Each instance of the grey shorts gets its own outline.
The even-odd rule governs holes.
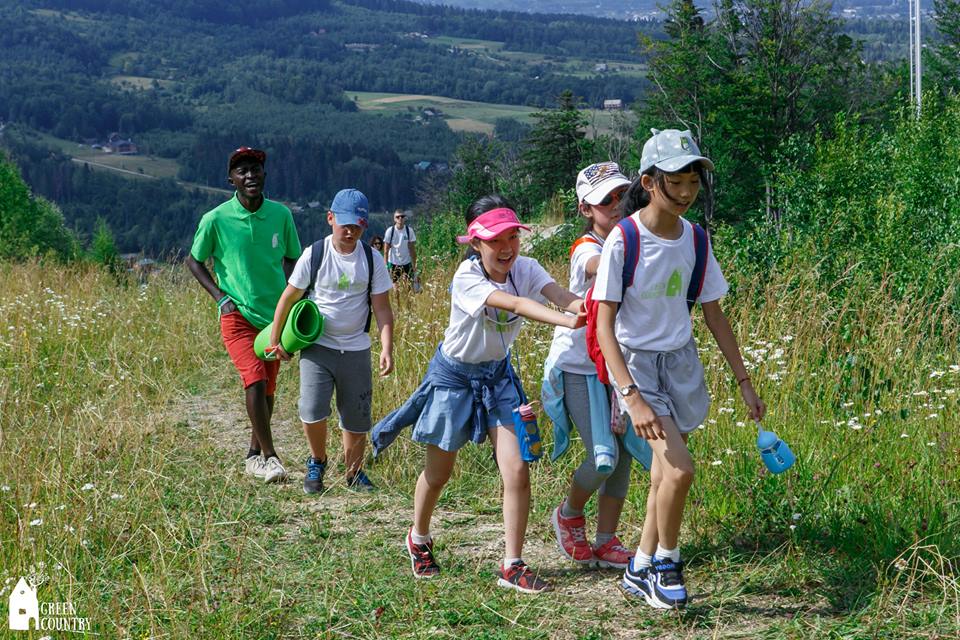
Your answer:
[[[300,370],[300,397],[298,405],[300,419],[309,424],[327,419],[331,412],[331,400],[335,390],[340,428],[353,433],[367,433],[372,427],[371,412],[372,394],[371,351],[367,349],[362,351],[342,351],[315,344],[301,351],[299,362]]]
[[[670,416],[677,425],[680,433],[689,433],[697,429],[708,416],[710,401],[705,382],[704,369],[698,355],[695,342],[692,337],[685,346],[673,351],[665,352],[625,350],[624,356],[628,368],[644,399],[652,408],[657,416]]]

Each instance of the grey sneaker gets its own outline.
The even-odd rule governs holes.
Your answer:
[[[285,481],[287,478],[287,472],[276,456],[272,456],[264,461],[264,483],[277,483]]]
[[[245,463],[245,473],[261,479],[265,477],[266,472],[262,455],[247,457]]]
[[[325,471],[326,461],[322,462],[311,456],[306,459],[306,472],[303,484],[303,490],[305,494],[315,494],[323,492],[324,488],[323,482],[323,478]]]

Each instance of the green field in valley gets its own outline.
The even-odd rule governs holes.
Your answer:
[[[540,110],[535,108],[514,105],[494,104],[453,99],[440,96],[371,92],[350,91],[345,94],[355,101],[359,109],[367,111],[377,111],[388,114],[419,112],[420,117],[424,117],[423,110],[431,110],[446,121],[449,127],[455,131],[460,131],[492,134],[497,118],[512,118],[531,125],[535,120],[530,116]],[[584,112],[588,121],[588,136],[592,137],[599,134],[608,133],[617,127],[617,120],[624,119],[632,123],[633,117],[631,112],[613,112],[587,108]]]

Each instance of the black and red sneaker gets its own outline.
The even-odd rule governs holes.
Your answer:
[[[544,580],[540,578],[521,560],[513,563],[505,569],[501,563],[499,574],[498,585],[507,588],[514,589],[523,593],[534,594],[552,590],[552,587]]]
[[[440,567],[436,562],[432,553],[433,541],[423,544],[414,544],[412,540],[412,528],[408,533],[405,543],[411,562],[412,571],[415,578],[419,579],[436,577],[440,572]]]

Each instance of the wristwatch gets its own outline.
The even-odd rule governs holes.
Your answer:
[[[639,391],[638,387],[635,383],[631,383],[617,388],[618,393],[621,397],[625,398],[633,391]]]

